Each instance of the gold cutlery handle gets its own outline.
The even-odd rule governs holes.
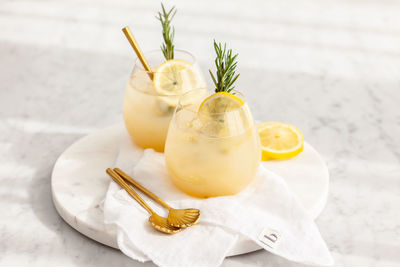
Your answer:
[[[106,171],[116,183],[120,185],[121,187],[125,189],[128,194],[133,198],[144,208],[151,214],[153,214],[155,213],[147,203],[130,187],[117,173],[110,168],[107,168]]]
[[[134,186],[150,197],[157,202],[163,206],[167,209],[170,210],[171,208],[169,205],[160,198],[153,193],[142,185],[127,174],[120,169],[118,168],[114,168],[114,171],[119,175],[126,181]]]

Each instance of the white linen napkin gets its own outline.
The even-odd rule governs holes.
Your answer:
[[[121,169],[148,188],[175,208],[197,208],[201,210],[201,216],[198,224],[173,235],[166,235],[155,230],[148,222],[149,214],[121,188],[115,183],[111,181],[104,204],[104,219],[106,224],[112,224],[117,227],[118,237],[118,245],[122,252],[133,259],[143,262],[151,259],[157,265],[167,267],[171,266],[176,267],[196,266],[207,267],[219,266],[237,241],[239,234],[251,240],[266,250],[292,261],[317,265],[332,265],[333,261],[329,251],[314,222],[287,186],[282,178],[261,166],[253,182],[242,192],[234,196],[199,199],[191,197],[179,191],[169,180],[163,153],[158,153],[151,149],[143,150],[132,144],[127,134],[121,140],[120,150],[115,166]],[[144,198],[159,215],[167,216],[167,212],[144,196]]]

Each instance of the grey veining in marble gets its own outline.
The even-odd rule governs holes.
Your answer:
[[[179,10],[176,19],[176,46],[191,51],[197,56],[204,71],[212,66],[212,39],[227,41],[239,54],[241,76],[237,88],[244,92],[256,118],[263,120],[278,120],[293,123],[303,130],[305,137],[326,159],[331,174],[330,194],[327,206],[317,222],[338,266],[400,266],[400,16],[400,3],[395,1],[377,1],[311,0],[303,1],[253,0],[189,1],[177,0],[166,4],[176,3]],[[0,266],[153,266],[134,262],[118,251],[101,245],[82,236],[63,222],[54,209],[50,193],[50,178],[52,167],[58,155],[75,140],[90,132],[121,121],[121,105],[125,86],[134,57],[120,29],[128,23],[145,50],[157,48],[161,42],[160,27],[154,16],[159,7],[159,1],[102,0],[65,1],[4,1],[0,3]],[[261,251],[226,259],[223,266],[300,266]]]

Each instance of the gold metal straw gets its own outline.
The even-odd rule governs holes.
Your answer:
[[[127,26],[122,29],[122,30],[138,57],[142,64],[144,68],[147,72],[151,80],[153,80],[153,73],[141,50],[138,44],[132,34],[128,26]]]

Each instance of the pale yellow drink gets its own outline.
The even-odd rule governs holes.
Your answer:
[[[201,74],[198,70],[193,56],[184,51],[176,50],[176,57],[189,66],[189,70],[175,73],[179,78],[180,88],[162,88],[163,84],[158,84],[151,79],[146,71],[141,67],[140,62],[136,62],[135,67],[127,85],[123,105],[123,115],[126,128],[133,142],[141,148],[152,148],[159,152],[163,152],[169,124],[175,108],[178,103],[180,95],[185,92],[194,88],[203,86],[203,79]],[[155,73],[160,65],[165,63],[159,50],[144,54]],[[164,73],[162,72],[157,74],[161,77]],[[173,66],[165,71],[170,71]]]
[[[125,125],[127,130],[135,144],[143,148],[152,148],[158,151],[163,151],[169,124],[175,107],[172,103],[164,101],[165,98],[170,98],[173,103],[174,99],[177,103],[177,97],[169,96],[161,97],[156,95],[153,90],[152,82],[145,71],[139,70],[131,76],[130,81],[127,86],[124,99],[123,110]]]
[[[236,110],[232,110],[224,114],[215,114],[205,118],[198,114],[199,103],[195,105],[178,106],[170,126],[165,151],[167,167],[173,183],[181,190],[190,195],[203,198],[236,194],[248,185],[254,177],[260,161],[260,148],[258,135],[253,120],[246,104]]]

